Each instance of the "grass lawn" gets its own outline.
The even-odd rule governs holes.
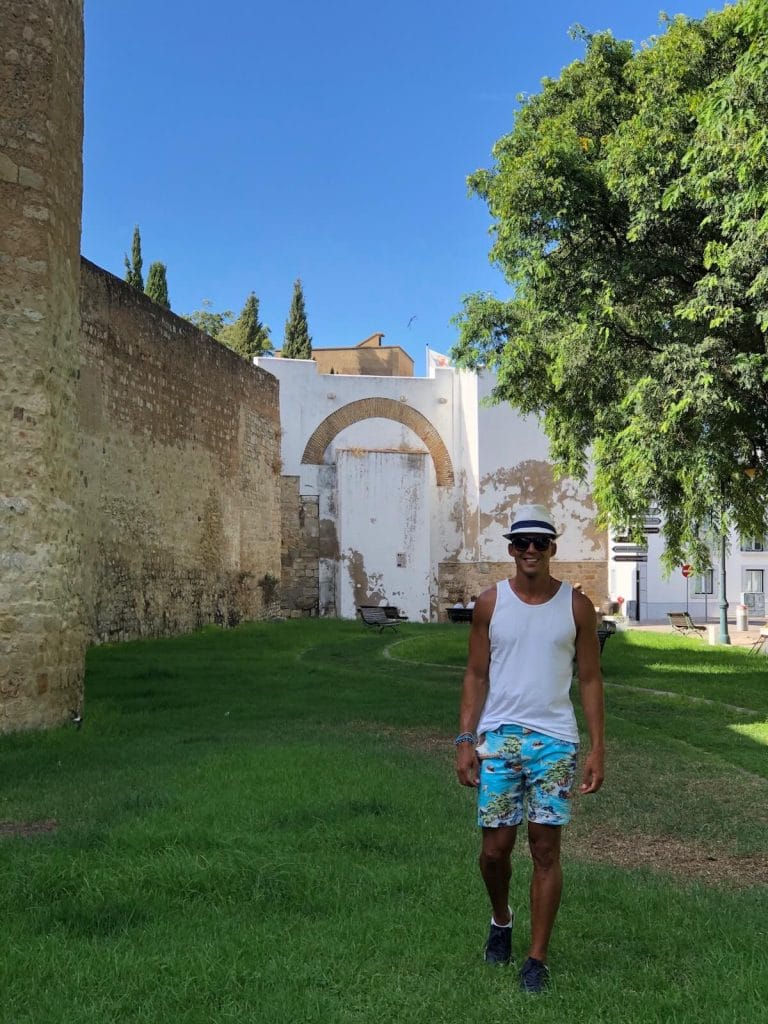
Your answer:
[[[768,659],[659,634],[633,632],[610,638],[602,661],[608,686],[609,775],[600,795],[577,802],[575,821],[566,836],[566,894],[551,949],[552,989],[541,999],[519,995],[512,970],[485,968],[480,959],[489,915],[477,867],[473,795],[454,784],[451,749],[467,634],[463,626],[402,626],[396,636],[372,634],[353,622],[302,620],[94,649],[89,653],[84,728],[0,737],[0,823],[56,822],[47,833],[0,837],[1,1024],[72,1024],[234,1022],[506,1024],[511,1021],[637,1023],[765,1021],[767,1001],[768,861]],[[518,961],[527,943],[527,863],[523,852],[516,855],[513,885]]]

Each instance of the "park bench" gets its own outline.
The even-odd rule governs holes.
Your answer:
[[[750,648],[750,653],[762,653],[768,642],[768,627],[762,627],[758,636],[752,644]]]
[[[610,622],[611,623],[603,623],[598,626],[597,633],[600,649],[600,653],[602,654],[606,640],[616,632],[616,628],[614,623]]]
[[[460,607],[448,607],[446,611],[449,621],[456,623],[471,623],[473,610],[472,608]]]
[[[407,617],[400,615],[398,609],[393,606],[358,606],[357,610],[364,625],[382,632],[387,628],[391,628],[396,630],[398,625],[402,622],[407,621]]]
[[[683,612],[671,611],[667,613],[668,621],[675,631],[687,636],[691,635],[702,637],[706,631],[706,627],[695,623],[688,612]]]

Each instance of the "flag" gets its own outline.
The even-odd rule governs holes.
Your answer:
[[[440,353],[428,347],[427,350],[427,371],[430,378],[434,377],[436,368],[447,368],[453,366],[449,356]]]

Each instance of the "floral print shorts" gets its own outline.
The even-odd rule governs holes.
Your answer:
[[[522,822],[525,805],[529,822],[560,826],[568,823],[571,815],[571,795],[577,767],[578,744],[560,740],[517,725],[503,725],[496,730],[487,732],[477,748],[477,755],[480,761],[480,783],[478,797],[478,824],[482,827],[516,826]]]

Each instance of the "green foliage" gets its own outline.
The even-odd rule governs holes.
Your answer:
[[[494,146],[495,166],[470,176],[470,190],[485,199],[495,220],[492,257],[513,287],[515,296],[506,302],[487,295],[469,295],[458,318],[462,335],[454,354],[459,366],[489,366],[499,372],[494,398],[541,416],[558,469],[584,478],[589,460],[594,464],[594,491],[604,523],[638,525],[652,501],[664,510],[667,566],[688,560],[703,567],[708,557],[701,529],[714,520],[719,530],[732,521],[747,536],[765,532],[768,497],[768,270],[768,102],[763,84],[768,68],[768,20],[764,3],[747,0],[698,21],[677,17],[640,51],[608,34],[579,33],[587,53],[521,103],[512,131]],[[740,470],[757,469],[752,482]]]
[[[145,293],[156,303],[166,309],[171,309],[168,293],[166,270],[166,266],[162,262],[156,261],[151,264],[149,270],[145,289]]]
[[[269,354],[273,348],[270,337],[270,329],[259,320],[259,300],[252,291],[246,301],[238,319],[233,323],[225,327],[219,339],[249,360],[256,356]]]
[[[212,302],[208,299],[203,299],[202,308],[187,314],[183,314],[183,318],[194,324],[199,329],[213,338],[221,341],[224,333],[232,325],[233,313],[230,309],[218,313],[212,309]]]
[[[286,325],[282,354],[283,358],[310,359],[312,352],[312,339],[309,334],[303,293],[301,281],[297,279],[294,284],[292,300]]]
[[[144,283],[142,273],[143,262],[141,248],[141,240],[139,228],[137,224],[134,229],[132,241],[131,257],[130,261],[126,253],[124,258],[125,266],[125,281],[139,290],[144,291]]]

